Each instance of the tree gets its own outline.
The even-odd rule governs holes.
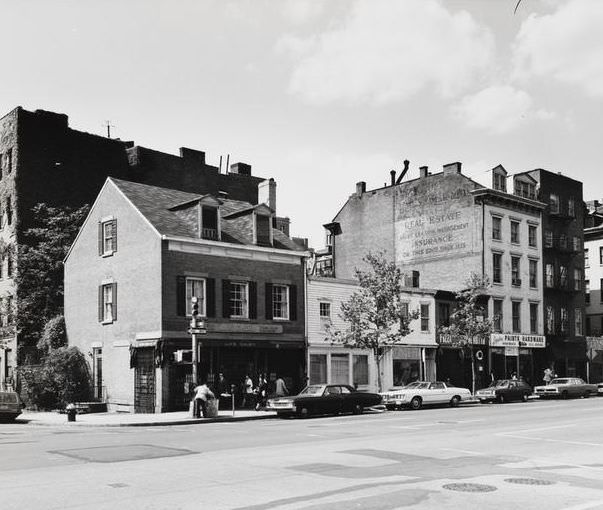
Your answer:
[[[384,252],[368,253],[362,260],[369,266],[367,271],[356,269],[355,274],[360,288],[352,294],[348,300],[342,303],[340,316],[348,326],[344,331],[328,328],[327,333],[332,343],[340,343],[347,347],[371,350],[375,358],[377,365],[378,389],[382,391],[381,370],[381,363],[386,353],[401,342],[411,331],[409,326],[410,322],[418,317],[418,311],[410,312],[402,299],[402,292],[404,288],[404,275],[396,265],[385,258]]]
[[[469,356],[471,362],[472,378],[472,393],[475,393],[476,387],[475,355],[474,345],[484,345],[489,337],[493,330],[493,321],[487,318],[486,310],[480,303],[480,298],[487,295],[490,284],[488,278],[472,273],[466,283],[466,288],[456,293],[457,305],[455,310],[450,317],[450,326],[440,328],[440,334],[449,336],[451,344],[462,349],[465,354]]]
[[[38,342],[37,347],[39,351],[45,354],[55,349],[66,346],[67,342],[65,320],[63,315],[59,315],[49,320],[44,326],[41,338]]]
[[[17,249],[18,259],[16,275],[17,292],[15,321],[14,326],[19,337],[19,358],[22,363],[27,356],[34,363],[41,356],[36,347],[41,338],[46,323],[53,318],[63,314],[63,303],[64,291],[63,280],[64,274],[63,261],[80,228],[89,210],[87,204],[79,208],[63,207],[52,207],[42,203],[36,205],[33,209],[36,226],[25,231]]]

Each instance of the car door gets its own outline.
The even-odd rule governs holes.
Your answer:
[[[336,385],[328,385],[325,389],[325,391],[321,400],[321,413],[328,414],[333,414],[338,413],[342,411],[342,401],[341,390],[340,386]]]
[[[447,397],[447,391],[444,383],[440,382],[434,382],[430,383],[428,388],[425,392],[428,399],[427,402],[434,404],[447,402],[449,400]]]
[[[362,394],[353,390],[347,386],[343,385],[340,386],[341,398],[341,408],[342,412],[353,412],[356,404],[360,404],[364,406],[362,400]]]
[[[517,400],[520,398],[520,394],[519,386],[517,381],[513,380],[509,382],[508,394],[507,395],[507,400]]]

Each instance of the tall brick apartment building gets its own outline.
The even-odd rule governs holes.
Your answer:
[[[187,332],[190,320],[192,295],[198,298],[200,314],[205,318],[207,333],[201,337],[199,376],[212,382],[221,371],[229,383],[240,384],[246,375],[268,374],[268,380],[274,380],[279,373],[293,392],[305,383],[304,283],[307,251],[274,226],[274,212],[270,202],[257,205],[207,194],[196,194],[108,178],[65,261],[65,316],[69,343],[91,354],[96,393],[104,397],[110,408],[140,412],[161,412],[187,409],[190,396],[186,390],[191,378],[191,337]]]
[[[406,274],[415,274],[421,288],[435,289],[436,326],[447,325],[454,306],[454,293],[464,287],[471,273],[488,276],[493,283],[485,299],[489,316],[498,318],[496,325],[497,332],[479,346],[482,358],[478,364],[478,379],[485,383],[493,371],[497,377],[507,377],[516,371],[536,384],[541,369],[548,362],[543,334],[543,268],[542,212],[546,205],[537,200],[534,183],[530,181],[532,193],[524,192],[524,179],[514,179],[514,193],[507,193],[507,171],[500,165],[493,170],[493,189],[487,188],[462,174],[460,162],[443,166],[443,172],[431,174],[426,167],[420,167],[420,178],[404,181],[392,177],[391,185],[368,191],[364,182],[357,183],[356,189],[330,224],[324,225],[330,235],[333,276],[339,279],[352,279],[355,267],[362,267],[362,259],[369,250],[384,250]],[[471,381],[470,365],[463,362],[462,353],[447,339],[440,336],[437,363],[437,378],[450,378],[454,383],[469,385]]]
[[[31,208],[41,201],[54,206],[92,204],[108,176],[162,186],[193,193],[209,193],[255,204],[265,200],[273,187],[265,178],[251,176],[251,166],[241,163],[232,164],[228,173],[221,173],[219,168],[206,163],[204,152],[181,147],[179,157],[137,146],[132,142],[125,142],[87,133],[70,128],[67,115],[42,110],[30,111],[17,107],[0,119],[0,297],[5,308],[18,300],[13,299],[19,290],[14,287],[13,276],[17,259],[15,247],[23,242],[23,233],[35,223]],[[19,339],[12,335],[0,339],[0,387],[14,380],[14,369],[27,353]],[[288,219],[278,218],[274,220],[283,231],[288,232]]]

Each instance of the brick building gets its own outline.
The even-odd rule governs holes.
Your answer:
[[[162,186],[194,193],[209,193],[255,204],[267,198],[257,194],[268,193],[270,187],[264,178],[251,176],[251,166],[241,163],[232,164],[227,173],[221,173],[218,167],[207,164],[203,152],[182,147],[178,156],[135,146],[133,142],[124,142],[72,129],[69,124],[67,115],[42,110],[30,111],[18,107],[0,118],[0,299],[0,310],[18,313],[14,308],[18,291],[13,280],[17,260],[15,247],[24,242],[23,233],[36,223],[31,207],[42,202],[55,206],[69,206],[78,207],[94,201],[108,176]],[[33,346],[27,346],[7,327],[2,327],[0,334],[0,386],[14,383],[14,368],[22,361]],[[288,219],[276,217],[275,221],[288,235]],[[10,314],[2,313],[1,322],[6,326]]]
[[[384,250],[407,275],[416,275],[421,288],[435,289],[435,315],[436,327],[447,325],[454,306],[454,292],[463,288],[472,273],[488,276],[493,283],[488,295],[483,298],[490,317],[497,317],[497,334],[480,346],[482,360],[478,365],[478,377],[484,385],[489,379],[489,372],[495,372],[495,377],[506,377],[516,370],[534,382],[544,359],[543,314],[542,241],[542,211],[545,205],[537,201],[535,195],[524,194],[523,180],[516,181],[513,195],[506,190],[507,171],[500,165],[493,170],[493,189],[484,187],[461,173],[461,163],[445,164],[442,173],[430,174],[427,167],[420,167],[420,178],[405,181],[392,175],[390,186],[368,191],[362,181],[330,224],[324,225],[330,234],[331,245],[324,256],[332,259],[333,273],[336,278],[350,279],[368,251]],[[439,338],[437,365],[439,378],[449,378],[456,384],[471,384],[470,365],[463,360],[462,353],[443,338]]]
[[[247,373],[255,379],[259,373],[267,373],[272,380],[280,373],[293,391],[305,383],[304,277],[307,251],[273,226],[274,210],[266,204],[256,205],[206,194],[195,194],[108,178],[65,262],[65,314],[69,343],[90,354],[97,393],[104,396],[109,408],[143,412],[162,412],[187,408],[189,397],[185,390],[191,379],[191,337],[187,332],[191,312],[190,298],[195,295],[199,300],[200,314],[205,318],[207,333],[200,338],[199,375],[212,382],[220,371],[230,383],[240,384]]]

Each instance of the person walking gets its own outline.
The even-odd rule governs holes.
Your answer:
[[[258,411],[265,408],[266,404],[267,392],[267,382],[265,377],[263,373],[259,374],[257,389],[256,387],[257,395],[257,399],[255,408],[257,412]]]
[[[279,397],[283,396],[287,396],[289,393],[289,391],[282,377],[279,375],[276,380],[275,383],[275,396]]]
[[[544,369],[543,382],[544,380],[545,385],[549,385],[551,381],[553,378],[553,370],[549,367],[548,367]]]
[[[193,409],[195,418],[206,417],[207,413],[207,404],[209,400],[215,398],[214,394],[209,388],[205,382],[202,383],[194,388],[194,404]]]
[[[228,395],[228,385],[224,376],[221,372],[218,374],[218,378],[215,385],[215,392],[217,408],[219,409],[220,398],[224,395]]]
[[[249,375],[246,375],[243,385],[244,397],[243,395],[242,407],[245,408],[253,404],[253,382]]]

